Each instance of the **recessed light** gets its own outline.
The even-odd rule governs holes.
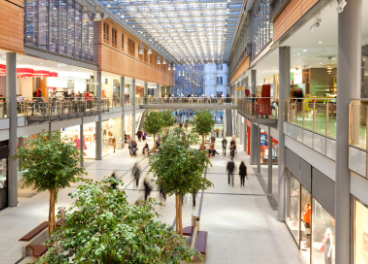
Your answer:
[[[320,41],[317,43],[322,44],[322,41]]]
[[[297,53],[297,55],[300,55],[300,53]]]
[[[320,64],[322,64],[321,62]]]
[[[306,48],[305,50],[304,48],[303,52],[307,52]]]
[[[310,69],[312,66],[309,66]]]
[[[44,64],[42,62],[39,64]]]

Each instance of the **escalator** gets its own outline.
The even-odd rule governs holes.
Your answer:
[[[225,125],[226,125],[225,129],[226,131],[226,135],[227,137],[231,137],[233,134],[233,125],[232,110],[230,109],[226,109],[225,112]]]

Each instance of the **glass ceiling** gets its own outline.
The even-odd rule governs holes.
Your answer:
[[[220,63],[228,60],[235,31],[243,2],[242,0],[191,0],[187,1],[183,0],[175,0],[171,1],[163,0],[144,1],[124,0],[108,1],[104,0],[99,2],[142,36],[169,59],[177,63]]]

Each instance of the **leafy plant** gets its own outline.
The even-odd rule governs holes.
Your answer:
[[[104,264],[133,263],[137,264],[150,263],[175,263],[179,264],[181,260],[191,263],[194,256],[200,255],[190,250],[185,241],[172,231],[171,227],[154,219],[159,216],[154,207],[158,204],[152,199],[137,205],[131,205],[127,201],[125,192],[110,188],[111,181],[119,182],[115,179],[109,178],[100,183],[86,180],[87,185],[81,185],[69,195],[72,199],[76,199],[72,206],[66,213],[65,225],[59,228],[52,234],[51,239],[48,243],[53,245],[44,256],[40,258],[38,263],[46,264],[60,264],[69,263],[69,257],[76,264],[100,263]]]
[[[167,135],[168,128],[174,125],[175,121],[175,119],[171,110],[166,110],[162,112],[161,111],[162,125],[165,130],[165,135]]]
[[[193,125],[192,132],[199,134],[202,138],[202,143],[204,143],[204,137],[209,133],[210,133],[215,123],[213,116],[213,114],[211,110],[201,110],[196,112],[192,121],[189,122]]]
[[[154,144],[154,151],[156,150],[155,137],[155,135],[161,131],[162,129],[162,114],[159,112],[153,111],[149,111],[151,112],[146,113],[144,119],[143,125],[142,126],[143,130],[150,134],[153,134]]]
[[[49,208],[49,214],[48,218],[49,222],[49,234],[56,228],[55,213],[55,204],[57,200],[58,191],[66,187],[70,187],[70,183],[80,180],[85,173],[84,168],[80,168],[79,164],[82,158],[73,141],[66,138],[61,138],[61,131],[46,132],[42,131],[41,133],[37,134],[36,138],[28,140],[28,147],[24,148],[18,148],[17,153],[10,158],[14,160],[18,159],[22,161],[19,166],[19,170],[23,171],[23,186],[32,187],[38,191],[50,191]]]
[[[170,195],[175,195],[176,199],[176,231],[180,230],[181,237],[183,237],[182,216],[182,198],[185,194],[194,192],[202,189],[206,189],[213,185],[210,181],[202,177],[203,172],[208,166],[212,166],[206,154],[200,150],[191,148],[190,146],[198,143],[198,136],[190,134],[185,136],[183,128],[175,128],[173,135],[165,136],[159,153],[153,156],[151,156],[149,161],[150,167],[149,172],[153,173],[157,183],[162,189],[165,194]]]

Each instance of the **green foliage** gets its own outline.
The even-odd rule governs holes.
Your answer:
[[[38,263],[46,264],[60,264],[69,263],[69,257],[75,264],[104,263],[108,264],[133,263],[137,264],[150,263],[178,263],[182,260],[188,263],[193,262],[191,257],[201,255],[190,250],[186,244],[185,239],[182,239],[172,231],[171,227],[154,219],[158,214],[153,207],[158,204],[152,199],[140,205],[132,205],[127,202],[125,192],[111,188],[109,182],[116,179],[109,179],[100,183],[86,180],[87,185],[81,185],[69,195],[72,199],[76,199],[71,208],[68,209],[65,220],[65,226],[56,229],[48,243],[53,245],[44,256],[40,258]],[[60,242],[59,251],[56,246]]]
[[[205,152],[198,149],[191,148],[190,146],[198,143],[198,136],[190,134],[188,135],[184,135],[184,130],[176,127],[173,135],[165,136],[161,148],[160,152],[153,156],[151,156],[149,161],[150,167],[149,172],[153,172],[154,176],[156,179],[156,183],[161,186],[165,194],[181,196],[191,192],[209,188],[213,184],[208,180],[203,178],[202,175],[204,171],[208,166],[212,166]]]
[[[162,126],[166,128],[174,125],[175,121],[175,119],[171,110],[166,110],[162,112],[161,111],[162,125]]]
[[[211,110],[201,110],[196,112],[192,121],[189,123],[193,125],[192,132],[197,133],[202,136],[206,135],[211,132],[212,129],[215,123],[213,116],[213,114]]]
[[[142,126],[143,130],[147,132],[148,134],[152,134],[155,135],[161,131],[163,126],[162,123],[162,114],[159,112],[154,111],[150,111],[145,114],[145,116],[144,121]]]
[[[33,186],[38,191],[57,191],[66,187],[70,187],[70,183],[81,179],[82,175],[86,174],[84,168],[79,168],[79,164],[82,158],[73,141],[66,138],[61,138],[61,134],[60,131],[47,132],[42,131],[35,139],[28,140],[27,143],[28,147],[24,148],[18,148],[17,153],[10,158],[14,160],[18,159],[22,161],[19,166],[19,170],[23,171],[23,186]]]

